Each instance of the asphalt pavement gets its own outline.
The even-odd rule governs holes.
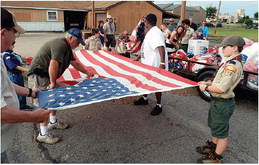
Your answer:
[[[132,102],[139,97],[132,97],[93,104],[71,109],[59,111],[58,116],[61,121],[69,123],[71,127],[65,130],[51,130],[50,132],[55,135],[62,138],[62,141],[53,145],[49,145],[40,143],[35,140],[38,132],[38,124],[26,123],[22,124],[13,143],[7,152],[11,163],[196,163],[196,160],[202,156],[195,151],[196,146],[202,145],[206,140],[210,138],[210,131],[207,125],[207,116],[209,103],[201,99],[197,94],[195,88],[189,88],[175,91],[165,92],[163,96],[163,112],[157,116],[152,116],[149,114],[155,104],[155,98],[154,94],[149,95],[150,105],[142,106],[134,106]],[[224,159],[224,163],[258,163],[258,113],[256,101],[252,102],[239,98],[234,114],[231,119],[230,124],[229,146],[223,155]],[[251,106],[247,106],[248,102]]]
[[[195,88],[189,88],[164,93],[162,101],[163,105],[163,112],[157,116],[152,116],[149,114],[155,105],[155,94],[149,95],[150,104],[145,106],[134,106],[133,101],[139,97],[130,97],[122,99],[103,102],[65,110],[59,111],[58,116],[59,120],[70,124],[70,128],[63,130],[50,130],[51,133],[63,139],[55,145],[49,145],[37,142],[35,139],[38,133],[38,124],[30,123],[22,123],[17,133],[17,135],[12,144],[7,151],[10,163],[119,163],[195,163],[202,156],[195,151],[196,146],[203,145],[206,140],[210,139],[210,130],[207,126],[207,118],[209,103],[200,98]],[[227,150],[222,154],[224,163],[258,163],[258,93],[254,94],[250,92],[242,90],[237,92],[236,108],[230,122],[229,145]],[[28,33],[16,39],[15,52],[24,56],[34,56],[42,44],[53,38],[65,36],[63,33]]]

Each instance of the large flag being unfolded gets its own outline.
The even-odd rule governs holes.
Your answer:
[[[77,60],[84,66],[95,74],[99,75],[99,78],[87,79],[86,81],[86,75],[79,72],[70,66],[58,80],[75,85],[66,87],[62,87],[43,91],[38,93],[38,98],[40,107],[56,110],[61,110],[89,104],[113,99],[117,99],[125,97],[167,91],[195,86],[197,83],[172,73],[163,69],[145,65],[132,59],[106,51],[89,51],[82,49],[83,50],[76,51],[74,55]]]

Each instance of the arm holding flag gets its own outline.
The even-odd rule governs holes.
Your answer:
[[[36,122],[40,123],[45,121],[48,120],[49,115],[51,111],[50,110],[46,110],[41,108],[38,108],[37,110],[30,112],[32,111],[25,111],[19,110],[10,106],[3,106],[5,107],[1,108],[1,123],[13,123],[30,122]]]
[[[36,89],[31,89],[23,87],[13,83],[14,88],[17,95],[21,96],[25,96],[35,98],[33,99],[37,98],[37,92],[41,91],[40,90],[35,88]]]
[[[77,70],[91,77],[95,76],[94,75],[93,73],[85,69],[79,62],[75,61],[71,61],[71,65]]]
[[[47,89],[51,89],[55,88],[56,84],[56,82],[58,74],[59,66],[59,62],[55,60],[51,60],[49,66],[49,72],[50,80],[50,84],[47,88]]]
[[[3,96],[1,96],[1,105],[2,103],[1,110],[1,123],[12,123],[31,122],[42,122],[48,119],[48,118],[50,111],[51,110],[47,110],[40,108],[32,112],[30,111],[25,111],[19,110],[13,107],[7,105],[4,100]],[[39,89],[34,89],[32,90],[24,87],[18,86],[20,85],[13,84],[13,86],[17,95],[25,96],[35,98],[37,98],[37,94],[35,93],[39,92]]]

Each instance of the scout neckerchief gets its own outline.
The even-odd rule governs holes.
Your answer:
[[[111,33],[113,33],[112,23],[109,23],[109,25]]]
[[[239,61],[241,64],[242,60],[242,55],[239,54],[239,55],[225,62],[227,63],[228,61],[235,60]],[[213,75],[211,79],[211,81],[213,81],[217,73],[220,68],[224,63],[221,63]]]

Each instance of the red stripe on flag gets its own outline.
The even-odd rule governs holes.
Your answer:
[[[107,65],[97,60],[87,53],[87,51],[82,49],[81,51],[80,49],[80,51],[84,57],[96,65],[97,65],[103,68],[103,70],[104,70],[108,73],[113,76],[118,77],[124,78],[128,80],[137,87],[138,87],[151,91],[156,91],[160,89],[153,87],[146,84],[144,84],[140,81],[135,78],[135,77],[127,75],[125,75],[114,70],[114,69]],[[118,56],[120,55],[114,54]]]
[[[124,64],[116,61],[109,58],[105,57],[106,56],[97,51],[94,51],[94,53],[100,56],[102,56],[102,58],[109,62],[114,64],[118,66],[122,69],[129,72],[142,75],[144,77],[149,80],[154,82],[158,84],[160,84],[164,86],[176,88],[174,87],[180,87],[179,85],[173,84],[169,82],[165,81],[162,80],[156,77],[153,77],[150,73],[142,71],[141,71],[131,68]],[[133,60],[119,55],[121,60],[124,60],[129,62],[133,62]],[[152,71],[154,71],[153,69],[152,67]],[[170,72],[169,74],[171,74]],[[167,77],[166,75],[165,77]]]

